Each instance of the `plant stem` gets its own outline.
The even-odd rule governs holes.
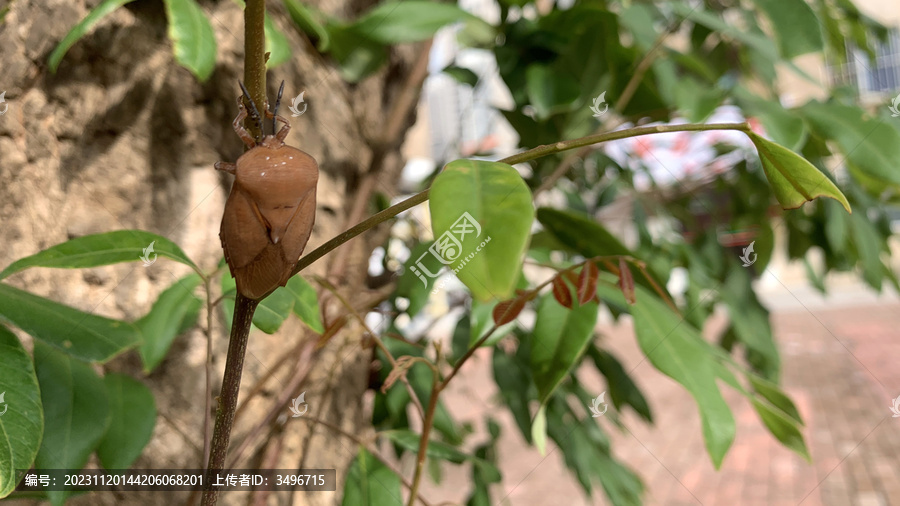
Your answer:
[[[747,123],[722,123],[709,125],[703,124],[661,125],[645,127],[639,127],[597,134],[576,139],[540,146],[503,159],[498,162],[513,165],[560,152],[603,142],[656,133],[694,131],[735,130],[743,132],[751,132]],[[429,188],[372,216],[340,234],[301,258],[292,271],[293,276],[339,246],[368,230],[427,200]]]
[[[265,0],[247,0],[244,15],[245,54],[244,59],[244,83],[252,99],[259,109],[263,122],[265,122],[266,94],[266,66],[264,26],[265,14]],[[264,132],[258,132],[258,126],[252,121],[247,121],[245,126],[254,139],[261,139]]]
[[[431,427],[432,427],[440,389],[438,382],[437,371],[434,374],[428,406],[425,415],[419,449],[417,454],[416,469],[412,485],[410,489],[410,494],[408,506],[414,506],[418,495],[418,490],[421,482]]]
[[[212,376],[213,372],[212,357],[212,314],[215,306],[211,298],[211,283],[210,278],[204,279],[207,303],[206,355],[205,368],[205,396],[204,425],[203,468],[207,469],[210,450],[210,444],[212,435],[210,422],[211,416],[212,388]]]
[[[586,137],[539,146],[519,154],[504,158],[501,162],[512,165],[559,152],[603,142],[656,133],[695,131],[728,130],[736,130],[749,133],[750,129],[746,123],[722,123],[720,124],[696,124],[662,125],[639,127],[591,135]]]
[[[404,211],[417,205],[427,200],[428,196],[428,190],[425,190],[401,202],[379,212],[340,234],[301,258],[293,270],[292,275],[296,274],[339,246],[360,234],[375,226],[392,218]]]
[[[260,301],[249,299],[238,293],[236,297],[231,333],[222,385],[216,415],[216,420],[211,443],[202,502],[203,506],[214,506],[217,501],[218,490],[212,487],[212,476],[224,468],[226,456],[236,410],[244,359],[253,315]],[[266,78],[265,33],[264,23],[265,17],[265,0],[247,0],[244,15],[245,36],[244,75],[244,82],[252,100],[263,110],[267,107],[265,82]],[[248,129],[254,138],[261,138],[264,132],[259,132],[257,125],[248,121]],[[261,112],[264,120],[266,112]]]
[[[251,323],[258,301],[249,299],[238,293],[235,300],[235,309],[222,386],[218,402],[215,426],[211,446],[209,461],[205,479],[205,487],[202,499],[202,506],[212,506],[216,504],[218,490],[212,487],[214,473],[224,469],[226,455],[229,443],[239,391],[243,364]]]

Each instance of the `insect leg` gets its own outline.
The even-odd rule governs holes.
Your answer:
[[[283,92],[284,88],[284,81],[282,81],[279,89],[274,107],[272,114],[273,115],[272,128],[272,135],[276,135],[276,131],[277,125],[276,121],[277,113],[279,107]]]
[[[259,129],[261,137],[265,135],[264,134],[263,123],[260,115],[256,105],[245,86],[240,80],[239,84],[247,101],[249,105],[250,111],[250,116],[257,125]]]
[[[233,128],[236,133],[249,148],[256,147],[256,142],[243,126],[243,121],[247,116],[247,111],[243,103],[242,98],[240,95],[237,99],[239,109],[239,113],[233,122]]]
[[[236,164],[227,162],[216,162],[214,166],[216,170],[224,171],[231,174],[235,174],[236,168]]]

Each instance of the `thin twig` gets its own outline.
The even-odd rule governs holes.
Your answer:
[[[514,165],[552,154],[598,143],[649,134],[690,131],[735,130],[750,133],[750,127],[745,123],[722,123],[720,124],[697,124],[663,125],[640,127],[592,135],[576,139],[540,146],[503,159],[498,162]],[[369,229],[396,216],[402,212],[428,200],[428,188],[374,215],[335,237],[301,258],[292,272],[296,274],[346,242]]]
[[[367,331],[381,351],[387,356],[392,368],[397,368],[397,362],[391,353],[381,340],[379,336],[368,326],[364,319],[337,290],[329,281],[316,275],[314,279],[321,285],[332,293],[359,322]],[[424,409],[419,399],[407,377],[404,373],[399,379],[404,383],[419,414],[423,421],[425,416]]]
[[[438,387],[439,392],[446,388],[450,381],[458,372],[463,365],[487,340],[498,328],[495,323],[488,332],[483,336],[472,346],[465,353],[456,363],[448,376],[442,381]]]
[[[212,486],[214,474],[224,469],[225,459],[230,438],[238,396],[243,365],[252,318],[258,302],[238,294],[235,301],[235,309],[224,374],[216,416],[216,421],[212,439],[203,495],[201,505],[206,506],[216,506],[218,490]]]
[[[292,377],[265,417],[262,418],[248,433],[247,437],[242,441],[233,454],[231,461],[231,466],[235,466],[251,443],[254,435],[261,434],[264,427],[272,423],[287,404],[293,393],[302,383],[312,368],[312,356],[314,352],[315,345],[315,341],[311,340],[304,341],[305,346],[297,360],[298,366]]]
[[[349,439],[365,449],[400,478],[401,482],[410,490],[412,490],[412,484],[403,477],[403,472],[393,463],[378,451],[372,439],[364,439],[352,433],[346,431],[340,427],[329,422],[313,417],[301,417],[305,422],[313,424],[320,424]],[[430,503],[420,494],[410,494],[418,497],[419,501],[426,506],[430,506]]]
[[[414,506],[423,473],[430,433],[433,423],[440,389],[436,372],[433,376],[432,386],[427,411],[426,409],[417,457],[415,472],[410,492],[410,497],[408,502],[408,506]]]
[[[215,305],[211,298],[211,282],[209,277],[204,282],[206,291],[207,307],[206,352],[205,377],[205,397],[204,426],[203,469],[207,469],[212,434],[211,430],[212,394],[212,377],[214,373],[212,362],[212,315]]]
[[[287,352],[282,354],[273,365],[265,367],[266,371],[253,385],[246,393],[236,412],[235,419],[235,423],[240,420],[250,401],[258,395],[263,389],[268,381],[293,358],[297,357],[301,350],[305,342],[302,336],[295,345]],[[367,310],[382,302],[390,293],[386,290],[380,290],[371,296],[366,298],[358,307],[357,311],[362,310]],[[321,348],[321,342],[317,342],[317,348]],[[342,318],[347,315],[342,315],[338,318]],[[333,334],[337,330],[332,330]],[[341,326],[347,322],[345,321]]]

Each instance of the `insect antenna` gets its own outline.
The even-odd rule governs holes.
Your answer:
[[[284,88],[284,81],[282,81],[278,92],[273,111],[272,126],[272,135],[276,135],[277,121],[277,114]]]
[[[239,84],[246,99],[249,105],[250,109],[250,116],[256,124],[260,132],[260,136],[265,136],[264,132],[263,123],[256,105],[250,95],[247,89],[243,83],[239,80]],[[256,139],[258,143],[261,139]]]

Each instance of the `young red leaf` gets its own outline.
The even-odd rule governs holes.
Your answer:
[[[502,301],[495,306],[492,313],[494,322],[498,326],[508,323],[514,320],[523,309],[525,305],[526,299],[523,297],[518,297],[513,299]]]
[[[619,286],[623,293],[627,302],[632,305],[636,303],[634,279],[626,262],[623,258],[619,258]]]
[[[554,298],[563,306],[570,309],[573,307],[573,301],[570,289],[561,275],[557,275],[552,282],[552,290]]]
[[[580,305],[587,304],[596,294],[596,290],[599,273],[599,268],[591,261],[587,261],[582,269],[576,283],[578,300]]]

